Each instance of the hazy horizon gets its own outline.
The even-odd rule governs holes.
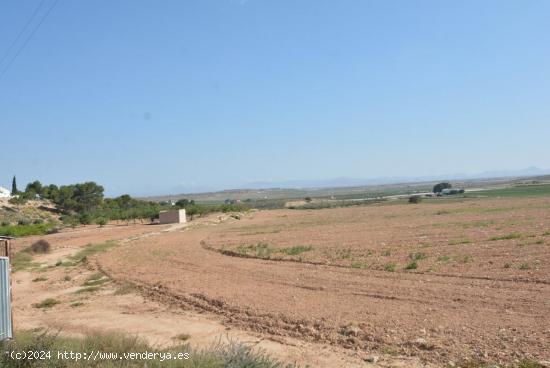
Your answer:
[[[335,178],[377,178],[443,176],[455,173],[478,174],[486,171],[517,170],[530,167],[549,168],[550,104],[550,25],[547,21],[550,3],[542,1],[435,2],[293,1],[169,1],[158,4],[131,1],[61,2],[7,1],[0,15],[0,130],[2,137],[0,184],[8,188],[15,173],[20,187],[35,179],[45,183],[65,184],[93,180],[105,186],[107,195],[127,193],[141,196],[242,187],[257,182],[313,181]],[[33,35],[32,31],[53,4],[52,11]],[[31,27],[23,27],[31,19]]]

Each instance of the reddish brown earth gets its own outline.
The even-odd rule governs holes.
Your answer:
[[[228,223],[198,226],[128,243],[98,256],[99,266],[116,280],[131,280],[153,299],[176,306],[218,314],[229,325],[270,334],[323,342],[363,352],[412,355],[438,364],[469,359],[509,363],[524,359],[549,360],[550,332],[550,198],[534,199],[478,200],[455,203],[424,203],[417,205],[386,205],[309,211],[287,210],[256,212]],[[404,269],[418,253],[417,269]],[[304,247],[302,253],[293,255],[291,249],[297,246]]]

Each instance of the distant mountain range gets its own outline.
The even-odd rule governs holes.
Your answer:
[[[454,174],[411,177],[390,177],[363,179],[359,178],[339,177],[338,178],[314,180],[296,180],[273,182],[254,182],[243,185],[241,188],[261,189],[280,188],[296,189],[301,188],[319,188],[342,187],[347,187],[371,185],[379,185],[399,183],[427,182],[431,181],[448,180],[461,180],[490,178],[523,177],[545,175],[550,175],[550,169],[543,169],[536,167],[529,167],[524,169],[516,170],[489,171],[473,174],[458,173]]]

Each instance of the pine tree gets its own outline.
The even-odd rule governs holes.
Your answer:
[[[13,192],[10,194],[14,195],[18,194],[17,186],[16,182],[16,179],[15,174],[12,181],[12,188],[11,192]]]

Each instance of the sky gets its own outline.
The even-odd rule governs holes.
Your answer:
[[[20,186],[37,179],[44,183],[65,184],[93,180],[105,186],[107,194],[153,195],[241,187],[250,183],[342,177],[362,178],[418,176],[514,169],[532,166],[550,168],[550,1],[496,1],[238,0],[118,1],[10,0],[0,2],[0,185],[9,187],[15,174]],[[37,14],[15,47],[9,48],[36,10]],[[29,39],[30,34],[52,5],[52,10]]]

